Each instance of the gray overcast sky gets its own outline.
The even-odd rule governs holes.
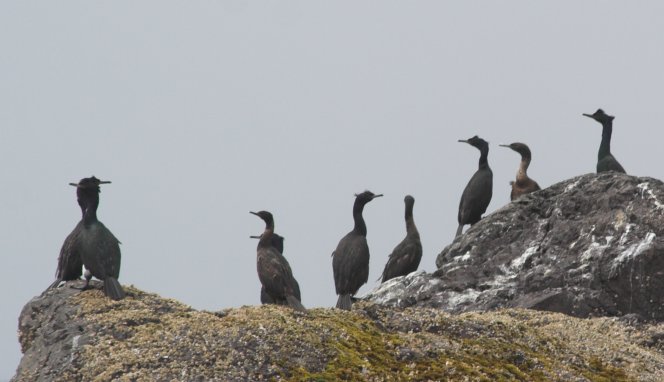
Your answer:
[[[20,308],[52,281],[60,246],[80,217],[73,188],[66,184],[93,175],[114,182],[102,189],[99,217],[124,244],[120,282],[176,299],[200,309],[218,309],[259,303],[259,284],[255,268],[255,242],[247,237],[262,232],[263,223],[247,211],[265,209],[274,212],[277,232],[286,237],[285,253],[301,286],[306,307],[332,306],[335,302],[330,255],[340,238],[351,229],[353,194],[367,189],[386,195],[365,208],[371,254],[370,281],[360,293],[373,289],[391,250],[404,237],[403,198],[408,192],[416,198],[415,217],[425,247],[421,268],[432,272],[436,254],[453,239],[460,193],[476,169],[479,151],[457,141],[477,134],[492,143],[488,161],[494,171],[494,195],[489,212],[509,202],[509,181],[515,176],[519,155],[496,144],[523,140],[534,152],[530,175],[544,187],[572,176],[594,171],[601,126],[580,114],[602,108],[615,117],[612,151],[630,174],[662,178],[660,147],[664,57],[664,4],[660,1],[453,2],[425,1],[293,1],[105,2],[0,2],[0,157],[5,185],[0,191],[3,306],[0,325],[0,379],[12,376],[20,356],[16,330]]]

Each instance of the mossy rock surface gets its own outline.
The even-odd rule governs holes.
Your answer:
[[[65,323],[55,314],[34,306],[23,310],[31,313],[33,319],[20,327],[24,356],[15,381],[57,380],[62,381],[248,381],[275,380],[312,381],[420,381],[424,380],[477,381],[660,381],[664,380],[663,325],[631,324],[612,318],[579,319],[560,314],[523,310],[512,310],[454,315],[428,308],[399,309],[359,302],[351,312],[319,307],[302,314],[281,306],[249,306],[216,312],[198,311],[176,301],[127,286],[128,298],[118,302],[105,298],[100,290],[70,292],[65,286],[45,293],[28,304],[58,304],[49,310],[72,312]],[[74,344],[49,353],[43,337],[70,324],[78,326],[56,340]],[[38,318],[39,310],[51,316]]]

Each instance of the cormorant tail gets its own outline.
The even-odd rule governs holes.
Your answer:
[[[463,226],[463,224],[460,224],[457,229],[455,237],[456,237],[462,234]]]
[[[119,283],[115,278],[111,277],[106,277],[104,280],[104,294],[114,300],[120,300],[125,297],[125,293],[123,289]]]
[[[289,306],[294,309],[300,311],[304,312],[307,310],[306,309],[297,298],[292,295],[288,295],[287,297],[286,295],[286,300]]]
[[[56,278],[54,282],[48,286],[47,290],[57,288],[59,285],[63,280],[59,278]]]
[[[338,302],[337,300],[336,308],[346,310],[350,310],[352,305],[351,298],[350,294],[341,294],[343,295],[339,295]]]

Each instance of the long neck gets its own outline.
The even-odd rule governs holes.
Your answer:
[[[356,198],[353,208],[354,227],[353,231],[358,234],[365,236],[367,235],[367,228],[364,220],[362,214],[364,206],[364,203],[359,202]]]
[[[86,195],[82,195],[79,199],[79,203],[84,210],[83,215],[83,221],[86,226],[98,221],[96,212],[99,204],[99,196],[97,192],[91,192]]]
[[[521,161],[519,167],[517,174],[517,182],[523,180],[527,179],[527,170],[531,161],[531,157],[528,155],[522,155]]]
[[[272,221],[268,221],[267,220],[265,229],[263,233],[260,238],[259,242],[258,247],[270,247],[272,244],[272,239],[274,232],[274,222]]]
[[[407,204],[405,210],[405,218],[407,235],[415,235],[415,234],[419,235],[413,217],[413,205],[411,204]]]
[[[489,149],[488,145],[485,145],[480,148],[481,154],[479,161],[479,169],[486,168],[488,167],[488,155]]]
[[[602,124],[603,128],[602,133],[602,138],[598,154],[598,159],[601,159],[610,153],[610,144],[612,132],[612,121],[607,121]]]

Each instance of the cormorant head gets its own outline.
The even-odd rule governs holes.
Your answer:
[[[94,206],[98,205],[98,195],[100,191],[99,184],[108,184],[112,182],[108,181],[104,181],[100,180],[94,176],[88,178],[83,178],[77,183],[70,183],[68,184],[77,188],[77,201],[82,210],[87,209],[86,204],[90,205],[91,202]]]
[[[356,200],[358,202],[365,204],[369,202],[375,198],[384,196],[382,195],[384,194],[375,194],[368,190],[365,191],[359,194],[355,194]]]
[[[255,212],[251,212],[250,210],[250,213],[255,215],[261,218],[266,224],[267,225],[269,225],[273,224],[273,216],[270,212],[262,210],[263,211]]]
[[[457,142],[462,142],[467,143],[475,147],[480,150],[485,147],[488,147],[488,142],[480,138],[476,135],[466,140],[460,140]]]
[[[413,206],[415,201],[414,197],[413,197],[410,195],[406,195],[404,199],[404,203],[408,206]]]
[[[613,121],[615,117],[607,114],[600,108],[596,112],[592,114],[588,114],[584,113],[582,115],[593,119],[602,124]]]
[[[508,145],[504,144],[501,144],[498,146],[510,148],[520,154],[524,157],[526,157],[530,158],[531,156],[531,152],[529,148],[526,144],[518,142],[516,142]]]
[[[93,189],[99,192],[99,184],[110,184],[110,181],[103,181],[99,179],[94,176],[89,178],[85,178],[81,179],[78,183],[69,183],[69,185],[76,187],[80,190],[81,189],[87,189],[85,190]]]

